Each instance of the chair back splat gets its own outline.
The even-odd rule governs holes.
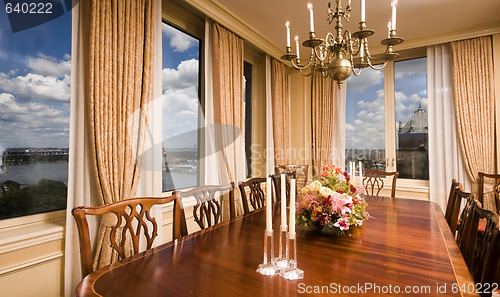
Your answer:
[[[183,200],[189,197],[195,198],[196,203],[193,207],[193,216],[195,221],[201,229],[205,229],[221,222],[222,220],[222,213],[223,209],[222,204],[223,195],[227,193],[229,197],[230,216],[232,219],[235,215],[234,196],[234,183],[222,186],[214,185],[196,187],[196,188],[190,190],[175,192],[179,197],[181,208],[180,212],[181,236],[184,236],[188,234],[187,226],[183,204]]]
[[[384,187],[384,182],[383,177],[387,177],[391,176],[393,177],[392,181],[391,190],[391,197],[395,197],[396,183],[397,179],[400,173],[396,171],[394,172],[387,172],[375,170],[365,170],[365,176],[363,179],[363,185],[365,186],[367,195],[374,196],[379,196],[380,192]]]
[[[157,221],[150,214],[152,206],[172,202],[174,203],[174,223],[173,230],[174,238],[179,237],[179,225],[176,217],[180,211],[180,207],[177,195],[173,195],[168,197],[148,197],[128,199],[111,204],[97,207],[87,207],[81,206],[73,208],[72,213],[75,218],[77,225],[79,234],[81,257],[82,273],[84,277],[93,271],[93,259],[89,228],[87,220],[87,215],[107,216],[107,218],[113,221],[110,234],[110,240],[111,246],[118,254],[120,260],[129,256],[125,247],[130,241],[132,245],[132,254],[138,253],[140,243],[144,238],[147,250],[151,248],[158,233]]]
[[[250,212],[250,206],[252,206],[253,210],[259,209],[265,207],[265,200],[266,194],[264,190],[266,183],[266,178],[256,177],[258,178],[252,178],[246,181],[239,182],[239,187],[242,199],[244,211],[245,215]]]

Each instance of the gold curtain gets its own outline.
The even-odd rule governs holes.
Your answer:
[[[271,77],[272,111],[273,113],[273,131],[274,155],[275,165],[287,165],[289,160],[288,157],[290,126],[289,119],[289,78],[284,64],[272,58]]]
[[[338,89],[336,84],[331,78],[325,78],[320,74],[313,72],[311,84],[312,84],[311,93],[312,91],[312,126],[313,160],[313,176],[317,177],[321,170],[321,164],[331,164],[333,161],[333,148],[334,118],[336,110],[337,92]]]
[[[214,121],[216,128],[215,134],[217,151],[222,153],[222,157],[219,161],[222,185],[231,182],[237,182],[245,177],[243,175],[244,170],[243,166],[244,162],[244,127],[243,78],[244,74],[243,69],[243,55],[244,45],[242,39],[222,26],[214,22],[212,26],[212,60]],[[238,191],[235,191],[235,199],[237,203],[236,209],[238,214],[242,212],[241,202],[237,195]],[[229,209],[228,201],[224,199],[224,219],[228,218],[229,214],[227,210]]]
[[[102,204],[108,204],[134,196],[138,185],[140,170],[140,155],[144,140],[144,129],[147,124],[148,113],[146,108],[151,99],[152,89],[152,72],[154,37],[155,26],[153,20],[154,1],[148,0],[92,0],[87,2],[90,21],[88,43],[85,50],[88,67],[86,89],[90,147],[93,165],[93,171],[99,199]],[[102,218],[99,230],[94,263],[94,270],[117,261],[117,254],[112,251],[109,242],[110,225],[114,225],[113,216]]]
[[[457,115],[457,124],[462,153],[469,176],[475,184],[478,180],[478,172],[495,173],[495,158],[494,151],[495,143],[494,92],[494,78],[491,36],[453,42],[451,43],[452,75],[455,107]]]

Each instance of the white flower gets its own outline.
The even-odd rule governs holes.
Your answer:
[[[322,197],[327,198],[330,196],[334,195],[335,192],[329,188],[325,187],[321,187],[321,190],[320,188],[319,193]]]

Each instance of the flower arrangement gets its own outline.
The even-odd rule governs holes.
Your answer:
[[[315,225],[326,234],[337,235],[342,235],[347,232],[351,226],[360,226],[369,216],[366,210],[367,204],[362,195],[366,193],[363,185],[357,185],[351,178],[347,172],[342,172],[341,168],[331,165],[324,164],[322,168],[321,178],[303,187],[299,196],[299,200],[296,204],[296,224],[303,226]]]

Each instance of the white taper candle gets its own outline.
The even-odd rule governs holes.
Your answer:
[[[361,22],[365,22],[365,0],[361,0]]]
[[[312,3],[308,3],[307,5],[308,11],[309,9],[310,25],[310,32],[314,32],[314,22],[313,11],[313,7]]]
[[[391,2],[392,10],[392,30],[396,30],[396,7],[398,3],[398,0],[394,0]]]
[[[282,173],[281,176],[281,183],[280,181],[281,187],[281,226],[285,226],[287,225],[286,218],[286,179],[285,174]]]
[[[299,45],[299,37],[297,36],[295,36],[296,47],[296,51],[297,59],[300,59],[300,55],[299,50],[300,46]]]
[[[363,174],[362,167],[362,163],[363,162],[359,161],[359,172],[360,184],[362,184],[363,176],[362,178]]]
[[[267,176],[266,183],[266,231],[271,232],[272,230],[272,205],[271,186],[271,178]]]
[[[295,234],[295,198],[296,186],[296,181],[295,179],[291,179],[290,192],[290,213],[289,232],[291,234]]]
[[[285,25],[286,25],[287,31],[287,47],[290,47],[291,46],[290,39],[290,22],[287,21]]]

